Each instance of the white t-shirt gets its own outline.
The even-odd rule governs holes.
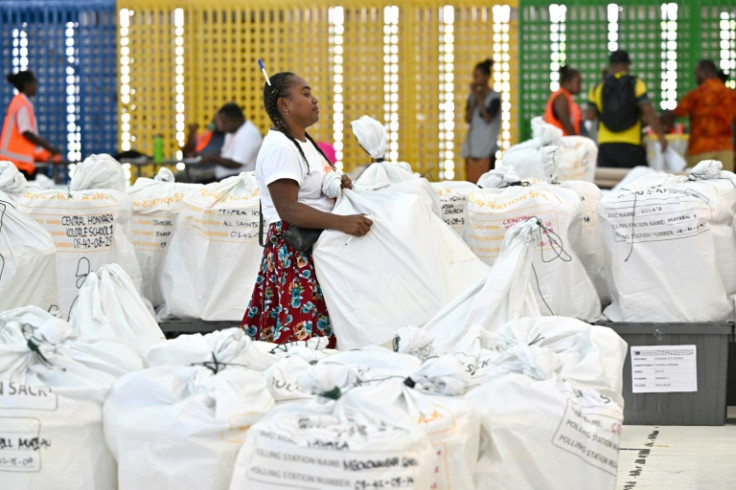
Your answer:
[[[257,155],[263,139],[260,132],[253,123],[249,121],[245,121],[238,129],[235,133],[226,133],[221,152],[221,156],[242,164],[241,168],[228,168],[218,165],[215,170],[215,176],[218,180],[232,175],[236,175],[242,172],[254,170]]]
[[[35,122],[35,118],[31,123],[31,118],[28,107],[22,106],[18,111],[16,117],[16,122],[17,128],[19,133],[22,134],[27,131],[29,131],[37,135],[38,131]],[[33,106],[31,102],[27,98],[23,93],[22,95],[28,102],[32,110]]]
[[[301,142],[297,140],[309,163],[305,162],[293,142],[280,131],[270,130],[264,139],[256,161],[256,176],[260,193],[264,218],[269,223],[281,221],[277,212],[268,189],[268,185],[280,179],[290,179],[295,181],[299,184],[298,201],[321,211],[330,212],[335,202],[322,193],[322,186],[325,175],[325,160],[316,148],[309,141]]]

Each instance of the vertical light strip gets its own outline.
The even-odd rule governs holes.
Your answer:
[[[673,110],[677,105],[677,29],[678,7],[677,3],[666,3],[661,5],[661,51],[662,55],[661,68],[661,76],[660,107],[664,110]]]
[[[619,37],[619,29],[618,25],[619,13],[619,5],[612,3],[607,6],[608,32],[608,49],[610,53],[619,49],[618,41]]]
[[[336,167],[339,171],[343,171],[343,151],[344,147],[343,142],[344,120],[343,89],[343,62],[344,8],[339,6],[329,8],[328,14],[329,26],[329,37],[328,41],[329,45],[328,51],[334,74],[333,97],[333,145],[335,149],[336,157]]]
[[[127,151],[131,149],[130,118],[130,114],[128,110],[125,106],[130,103],[130,50],[129,46],[130,42],[129,36],[130,18],[134,13],[126,8],[119,11],[119,41],[120,47],[119,68],[120,72],[119,81],[121,106],[121,151]]]
[[[176,133],[177,146],[180,148],[184,146],[185,142],[185,115],[184,82],[184,24],[185,26],[184,11],[181,7],[174,10],[174,18],[175,34],[174,38],[175,48],[175,83],[176,103],[175,107]],[[177,159],[182,158],[180,149],[177,153]]]
[[[65,50],[66,72],[66,102],[67,124],[67,159],[72,162],[81,160],[81,128],[79,124],[79,78],[76,72],[75,68],[78,62],[75,40],[76,26],[74,22],[67,22],[65,26]]]
[[[720,21],[720,69],[730,74],[731,78],[727,81],[726,85],[732,89],[736,89],[736,80],[733,79],[734,73],[736,73],[736,15],[731,12],[725,11],[721,12]]]
[[[386,6],[383,13],[384,27],[384,37],[383,41],[384,55],[384,123],[388,131],[388,143],[389,149],[387,157],[391,161],[398,160],[399,115],[398,110],[399,74],[398,37],[399,6]]]
[[[455,109],[454,98],[455,94],[454,81],[454,6],[447,5],[440,8],[439,36],[439,96],[440,100],[439,141],[439,152],[438,156],[439,166],[439,180],[451,180],[455,178],[454,129]]]
[[[551,52],[550,73],[550,91],[554,92],[559,89],[560,81],[559,69],[566,64],[566,5],[551,4],[549,8],[550,20],[550,48]]]
[[[499,150],[496,154],[497,162],[501,163],[503,152],[510,147],[511,139],[511,106],[510,47],[510,29],[511,9],[510,5],[495,5],[493,9],[493,54],[494,64],[493,71],[494,89],[501,94],[501,128],[499,136]]]
[[[13,73],[17,73],[20,71],[27,70],[29,62],[28,55],[28,39],[26,29],[28,23],[22,23],[22,27],[19,29],[13,29],[12,34],[13,43],[12,56]]]

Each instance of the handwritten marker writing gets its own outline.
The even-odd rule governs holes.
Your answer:
[[[261,59],[258,59],[258,64],[268,85],[271,86],[270,80],[268,76],[264,66]]]

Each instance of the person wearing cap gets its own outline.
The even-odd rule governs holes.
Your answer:
[[[642,136],[642,117],[646,120],[658,137],[663,153],[668,146],[659,119],[648,96],[646,87],[642,80],[630,74],[631,61],[628,53],[623,50],[616,50],[609,55],[609,74],[604,77],[603,81],[594,86],[589,93],[589,105],[590,117],[597,117],[599,121],[598,134],[599,151],[597,165],[603,167],[630,168],[647,165],[647,158]]]
[[[664,127],[671,127],[676,117],[690,116],[690,133],[686,160],[690,168],[701,161],[713,159],[721,161],[724,170],[734,171],[733,125],[736,120],[736,92],[725,85],[728,76],[722,71],[718,69],[712,60],[704,59],[697,63],[694,71],[697,87],[686,94],[678,103],[675,109],[661,114]]]

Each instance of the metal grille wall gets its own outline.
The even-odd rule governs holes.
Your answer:
[[[736,72],[736,6],[732,1],[724,0],[693,2],[658,2],[646,0],[623,0],[613,3],[582,1],[555,4],[534,0],[521,0],[520,5],[521,27],[520,31],[521,99],[520,131],[523,139],[530,137],[530,121],[534,116],[542,115],[551,91],[557,87],[557,70],[565,63],[578,69],[583,75],[584,85],[583,92],[577,97],[579,104],[587,100],[587,90],[601,80],[601,71],[607,66],[608,52],[619,48],[627,50],[632,58],[632,72],[642,78],[648,88],[649,95],[657,109],[673,109],[680,97],[695,86],[693,69],[698,60],[705,58],[713,59],[724,71]]]
[[[306,78],[320,102],[321,119],[309,132],[315,139],[333,142],[345,171],[367,162],[370,157],[358,146],[349,123],[365,114],[384,122],[390,133],[390,157],[410,162],[415,170],[436,178],[462,178],[459,154],[465,131],[463,113],[473,66],[488,57],[507,57],[497,61],[493,87],[504,94],[505,132],[502,136],[505,146],[516,140],[515,103],[519,96],[514,83],[517,27],[515,3],[450,2],[405,0],[375,2],[369,7],[358,1],[331,2],[323,1],[302,2],[282,0],[244,2],[233,0],[218,1],[216,8],[205,0],[119,0],[120,80],[120,148],[134,148],[150,153],[156,133],[163,135],[166,157],[174,157],[186,134],[187,123],[207,124],[220,106],[232,100],[243,107],[247,116],[265,133],[270,124],[262,106],[263,79],[256,62],[261,58],[270,74],[290,70]]]
[[[28,69],[33,70],[39,80],[37,97],[34,102],[40,134],[64,151],[66,159],[77,160],[91,153],[114,152],[117,147],[116,56],[115,34],[116,30],[115,4],[113,0],[82,0],[72,3],[59,0],[4,0],[0,5],[0,56],[3,76],[13,71]],[[0,99],[5,109],[13,95],[13,86],[3,82],[0,86]]]

